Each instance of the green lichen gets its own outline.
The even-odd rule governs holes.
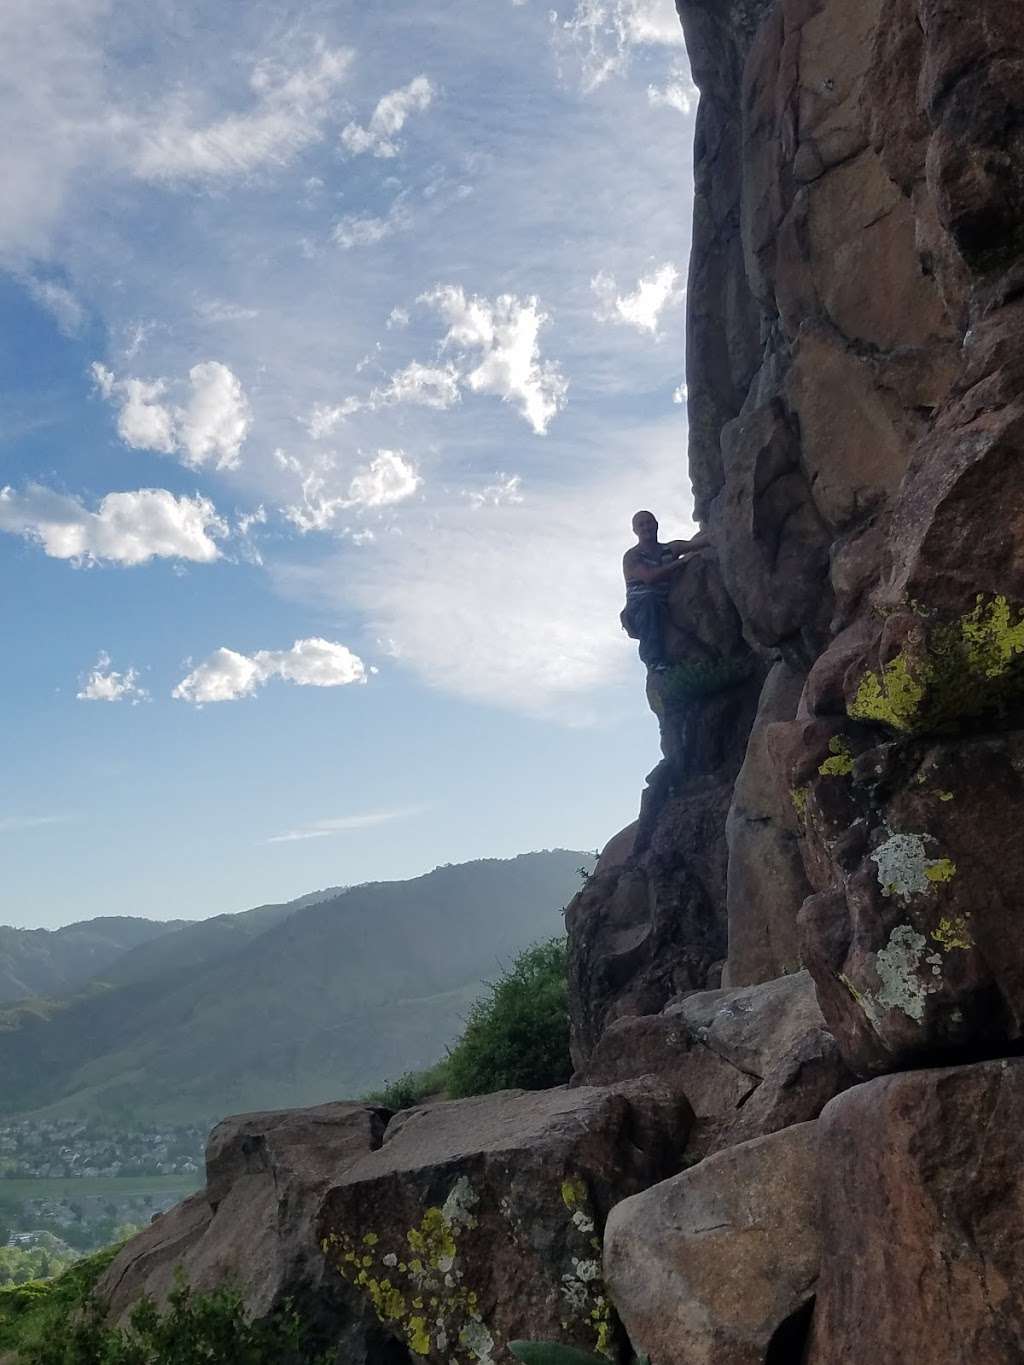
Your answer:
[[[950,791],[938,791],[936,794],[939,800],[945,803],[954,800],[954,793]]]
[[[408,1244],[421,1260],[434,1269],[443,1271],[450,1270],[456,1254],[456,1244],[452,1227],[439,1207],[431,1207],[426,1210],[418,1227],[409,1230],[406,1235]]]
[[[935,883],[944,883],[950,881],[957,873],[956,864],[947,857],[929,861],[924,869],[924,874],[928,881]]]
[[[1024,608],[1011,605],[1006,596],[986,597],[980,594],[973,609],[954,621],[936,622],[926,608],[912,604],[920,619],[921,637],[914,645],[907,645],[879,671],[868,671],[861,680],[847,713],[854,719],[883,725],[906,736],[953,729],[964,721],[1001,712],[1024,701]]]
[[[820,764],[818,771],[822,776],[846,776],[851,774],[853,770],[853,754],[846,740],[841,736],[834,736],[829,742],[829,751],[831,756]]]
[[[931,938],[948,952],[956,949],[967,950],[974,947],[974,941],[970,934],[966,916],[942,917],[937,927],[931,934]]]
[[[412,1315],[408,1320],[406,1336],[410,1349],[416,1354],[425,1356],[430,1352],[431,1340],[426,1319],[419,1315]]]
[[[563,1203],[570,1211],[576,1209],[586,1198],[587,1193],[586,1188],[581,1180],[571,1179],[563,1182],[561,1186],[561,1195]]]
[[[791,798],[794,809],[798,817],[802,820],[806,818],[806,811],[809,792],[809,786],[803,786],[792,789],[791,793]]]

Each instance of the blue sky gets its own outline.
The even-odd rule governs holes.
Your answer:
[[[47,927],[102,913],[201,918],[329,885],[415,875],[439,863],[561,845],[593,849],[634,816],[643,776],[659,756],[639,663],[618,628],[619,564],[633,510],[652,505],[673,534],[691,526],[682,396],[684,289],[692,198],[690,151],[695,101],[672,0],[392,0],[388,5],[9,0],[0,17],[5,214],[0,217],[0,590],[6,778],[0,798],[0,922]]]

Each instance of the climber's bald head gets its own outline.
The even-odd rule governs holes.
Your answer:
[[[658,532],[658,521],[652,512],[645,510],[640,510],[632,518],[632,529],[640,541],[656,541]]]

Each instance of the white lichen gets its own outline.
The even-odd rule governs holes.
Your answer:
[[[875,964],[881,987],[875,999],[877,1006],[898,1009],[917,1022],[923,1021],[926,997],[940,988],[939,982],[922,980],[918,972],[928,943],[909,923],[893,928],[886,947],[877,953]]]
[[[575,1227],[582,1233],[589,1234],[595,1232],[595,1225],[593,1219],[587,1213],[582,1210],[578,1210],[572,1214],[572,1221]]]
[[[479,1202],[479,1197],[473,1189],[468,1177],[460,1176],[452,1187],[443,1205],[442,1212],[445,1219],[455,1230],[477,1227],[477,1220],[471,1211]]]
[[[480,1365],[494,1365],[493,1354],[495,1342],[492,1335],[480,1318],[471,1318],[460,1331],[459,1338],[460,1343]]]
[[[877,867],[877,875],[884,896],[898,896],[907,904],[914,895],[926,894],[933,891],[937,882],[949,880],[955,873],[955,866],[946,859],[928,858],[926,842],[936,842],[930,835],[912,833],[894,834],[869,855]]]

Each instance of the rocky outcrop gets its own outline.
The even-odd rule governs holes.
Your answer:
[[[609,1220],[605,1241],[605,1271],[612,1294],[635,1346],[660,1365],[760,1365],[794,1318],[806,1313],[814,1294],[820,1258],[817,1212],[817,1124],[808,1123],[717,1153],[694,1168],[616,1206]],[[798,1354],[778,1356],[796,1362]]]
[[[357,1104],[335,1103],[312,1108],[241,1116],[225,1120],[214,1129],[207,1146],[206,1189],[156,1219],[121,1250],[97,1285],[97,1294],[114,1320],[124,1320],[144,1293],[162,1305],[180,1276],[199,1294],[230,1284],[241,1291],[248,1316],[260,1321],[291,1302],[309,1326],[310,1340],[332,1355],[339,1365],[405,1365],[409,1354],[384,1332],[358,1295],[353,1295],[328,1264],[320,1248],[314,1226],[325,1192],[347,1169],[381,1145],[388,1111]]]
[[[619,1087],[508,1092],[411,1110],[391,1121],[381,1148],[351,1166],[329,1192],[320,1217],[320,1237],[330,1262],[384,1325],[418,1357],[443,1365],[510,1359],[505,1344],[514,1339],[556,1339],[618,1358],[623,1338],[606,1293],[601,1268],[601,1234],[610,1208],[618,1200],[676,1172],[692,1116],[684,1098],[648,1079]]]
[[[882,1360],[961,1362],[1012,1365],[1024,1358],[1024,1250],[1019,1233],[1024,1189],[1019,1153],[1024,1114],[1024,1060],[1017,1058],[885,1077],[855,1088],[829,1105],[820,1122],[822,1265],[808,1365],[873,1365]]]

